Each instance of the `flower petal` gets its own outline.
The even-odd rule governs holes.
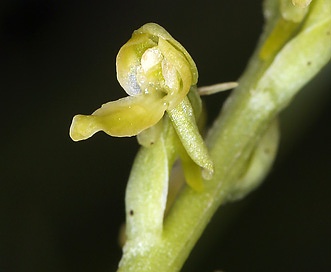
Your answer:
[[[173,89],[168,95],[169,109],[176,107],[184,98],[188,94],[190,87],[196,83],[193,80],[193,75],[191,72],[189,63],[183,54],[175,48],[168,42],[162,39],[159,39],[158,46],[165,59],[177,72],[181,81],[181,88],[177,89]],[[164,71],[164,76],[166,76],[166,80],[169,82],[178,80],[177,76],[173,75],[168,71]],[[170,74],[172,78],[167,78]]]
[[[75,141],[84,140],[90,137],[98,131],[103,131],[112,136],[124,137],[127,136],[133,136],[150,127],[156,124],[162,117],[166,108],[166,104],[160,96],[153,94],[155,95],[144,95],[130,96],[111,102],[105,104],[91,115],[76,115],[73,119],[70,129],[70,136]]]
[[[198,73],[196,65],[192,58],[185,48],[176,40],[162,27],[155,23],[147,23],[137,30],[135,31],[138,33],[147,33],[151,35],[159,37],[173,45],[177,50],[183,54],[188,62],[190,67],[193,79],[192,81],[192,85],[196,85],[198,78]]]
[[[131,39],[127,43],[123,45],[118,53],[116,60],[117,78],[120,84],[127,94],[132,95],[137,95],[142,92],[137,80],[137,69],[141,64],[141,58],[145,51],[157,45],[154,41],[151,40],[147,34],[141,35],[137,35],[134,33]]]

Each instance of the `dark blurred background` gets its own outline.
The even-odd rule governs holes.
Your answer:
[[[32,0],[2,0],[0,6],[1,127],[0,196],[0,272],[67,271],[94,272],[115,271],[121,255],[118,239],[119,228],[124,221],[124,192],[131,165],[138,147],[135,138],[112,138],[100,133],[86,141],[75,143],[67,136],[72,117],[78,113],[89,114],[106,102],[126,95],[117,82],[115,71],[115,58],[119,49],[129,38],[133,30],[148,22],[156,22],[163,26],[186,47],[199,67],[199,84],[204,85],[237,79],[243,71],[257,41],[263,22],[260,1],[120,1],[79,1]],[[279,155],[271,173],[263,185],[243,201],[224,206],[215,216],[185,265],[183,271],[210,272],[219,269],[226,271],[331,271],[331,136],[330,123],[331,113],[330,66],[304,89],[282,115],[282,139]],[[228,93],[205,98],[211,121],[215,117]]]

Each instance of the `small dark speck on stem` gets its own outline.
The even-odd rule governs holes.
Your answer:
[[[133,210],[129,210],[131,211],[129,212],[132,217],[134,215],[134,211]]]

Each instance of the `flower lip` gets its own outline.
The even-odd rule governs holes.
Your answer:
[[[167,105],[161,97],[154,95],[138,95],[136,96],[129,96],[115,101],[109,102],[103,105],[91,115],[76,115],[73,120],[70,129],[70,135],[73,140],[76,141],[84,140],[90,137],[99,131],[103,131],[109,135],[120,137],[127,137],[134,136],[146,129],[156,124],[163,116],[166,109]]]

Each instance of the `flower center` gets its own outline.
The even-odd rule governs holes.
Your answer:
[[[136,81],[142,93],[146,94],[151,93],[155,91],[161,91],[168,94],[171,90],[175,90],[179,88],[179,81],[178,74],[174,66],[170,64],[167,60],[162,54],[159,48],[156,46],[146,50],[143,54],[141,58],[140,66],[137,67],[136,74]]]

